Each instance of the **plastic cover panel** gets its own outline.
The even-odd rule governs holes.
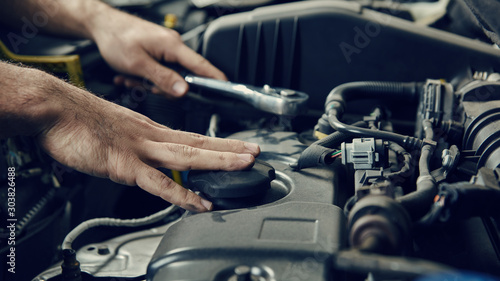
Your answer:
[[[226,73],[230,80],[260,86],[264,84],[304,91],[310,95],[311,108],[322,109],[325,98],[331,89],[337,85],[354,80],[401,81],[423,81],[428,78],[450,79],[473,70],[486,71],[499,70],[500,51],[486,44],[427,27],[417,26],[410,22],[385,14],[361,8],[357,3],[329,1],[307,1],[260,8],[250,12],[224,16],[214,21],[207,30],[204,37],[203,55]]]
[[[307,280],[332,280],[334,274],[332,257],[334,253],[338,252],[343,245],[344,217],[341,209],[333,205],[299,202],[290,202],[251,210],[225,211],[195,215],[185,218],[171,227],[165,235],[148,268],[148,280],[160,281],[177,280],[228,280],[235,268],[240,265],[258,267],[277,280],[288,280],[295,275],[297,270],[308,275]],[[304,270],[304,266],[314,266],[314,270]]]

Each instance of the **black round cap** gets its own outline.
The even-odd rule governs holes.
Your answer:
[[[190,171],[188,178],[188,187],[193,190],[198,191],[209,198],[236,198],[247,197],[265,193],[270,187],[270,182],[275,179],[275,170],[271,165],[263,161],[256,159],[255,163],[251,169],[239,171],[202,171],[198,170]]]

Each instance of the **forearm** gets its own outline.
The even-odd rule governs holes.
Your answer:
[[[58,114],[62,109],[57,99],[61,92],[58,79],[38,70],[26,68],[0,62],[0,138],[21,135],[35,135],[54,123],[58,119]]]
[[[2,0],[0,3],[0,21],[5,24],[21,28],[25,25],[31,25],[36,28],[52,34],[73,36],[90,39],[94,39],[94,34],[98,26],[105,24],[106,18],[110,19],[114,18],[113,14],[124,14],[121,12],[112,8],[98,0],[25,0],[21,1],[17,0]]]

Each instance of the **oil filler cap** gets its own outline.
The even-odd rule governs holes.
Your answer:
[[[237,171],[202,171],[198,170],[190,171],[188,178],[188,187],[193,190],[199,191],[209,198],[238,198],[254,196],[264,194],[271,186],[271,181],[275,179],[275,170],[271,165],[263,161],[256,159],[253,167],[247,170]]]

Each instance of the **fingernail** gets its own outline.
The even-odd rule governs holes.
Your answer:
[[[182,81],[178,81],[174,83],[173,88],[172,88],[176,96],[182,96],[187,90],[187,84],[184,82]]]
[[[237,154],[238,158],[239,158],[244,161],[247,162],[253,162],[253,156],[250,154]]]
[[[201,202],[204,207],[209,211],[211,211],[213,207],[213,204],[211,202],[204,199],[201,199]]]
[[[253,155],[258,155],[260,153],[260,149],[259,145],[258,145],[254,143],[246,143],[248,142],[244,143],[245,148],[250,151]]]

